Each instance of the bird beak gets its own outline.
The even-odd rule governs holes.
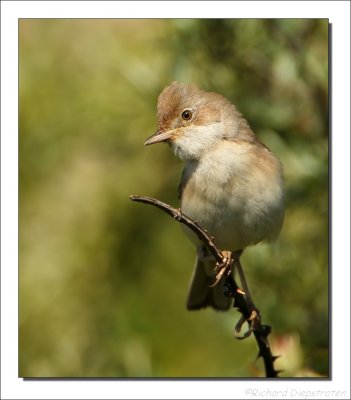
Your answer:
[[[144,144],[145,146],[169,140],[173,134],[174,133],[173,130],[164,131],[162,130],[158,130],[158,131],[147,139]]]

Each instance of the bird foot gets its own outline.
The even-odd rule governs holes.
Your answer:
[[[209,286],[213,287],[218,284],[218,283],[224,275],[227,276],[231,275],[232,269],[232,260],[233,262],[232,252],[228,251],[222,251],[223,259],[222,263],[217,262],[214,271],[216,274],[215,281]]]
[[[240,340],[244,339],[249,337],[253,331],[253,323],[252,323],[258,316],[258,314],[256,310],[252,310],[251,314],[248,319],[243,316],[242,315],[235,327],[235,337]],[[249,322],[249,328],[244,334],[240,335],[241,330],[243,325],[245,322]]]

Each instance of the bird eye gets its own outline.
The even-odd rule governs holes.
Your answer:
[[[191,119],[193,114],[192,113],[190,110],[184,110],[181,115],[183,120],[188,121]]]

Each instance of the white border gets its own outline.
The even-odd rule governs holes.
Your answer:
[[[2,267],[1,300],[1,394],[3,399],[62,399],[171,398],[275,398],[272,392],[276,390],[289,390],[287,398],[292,398],[291,390],[302,391],[335,390],[346,391],[346,398],[350,397],[349,385],[350,379],[350,261],[349,253],[350,243],[350,197],[350,75],[350,3],[337,1],[245,2],[158,2],[73,2],[69,1],[61,2],[2,2],[1,7],[1,193],[2,198],[1,219],[1,263]],[[333,291],[332,315],[334,324],[332,345],[333,357],[333,381],[280,381],[276,382],[264,381],[73,381],[25,381],[17,378],[17,312],[18,300],[17,273],[18,257],[17,248],[18,222],[17,139],[17,56],[17,18],[45,18],[49,17],[92,18],[106,17],[111,18],[153,18],[158,17],[177,18],[181,17],[206,18],[270,18],[285,17],[308,18],[329,18],[333,26],[333,75],[332,82],[333,116],[332,121],[333,143]],[[250,389],[271,390],[267,392],[246,392]],[[306,393],[293,398],[310,398]],[[314,391],[314,398],[320,398]]]

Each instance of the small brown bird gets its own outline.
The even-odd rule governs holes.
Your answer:
[[[157,113],[158,131],[146,140],[145,145],[161,142],[169,143],[175,154],[186,162],[179,188],[182,212],[208,231],[215,239],[216,245],[221,249],[236,252],[238,257],[246,247],[262,242],[275,240],[281,229],[284,216],[284,195],[281,163],[264,144],[257,139],[247,122],[233,104],[220,94],[202,91],[194,85],[174,82],[161,92],[158,100]],[[231,299],[223,295],[223,288],[221,284],[211,287],[215,263],[204,247],[189,229],[185,228],[186,233],[197,246],[197,257],[186,308],[191,310],[209,306],[224,311],[230,307]]]

